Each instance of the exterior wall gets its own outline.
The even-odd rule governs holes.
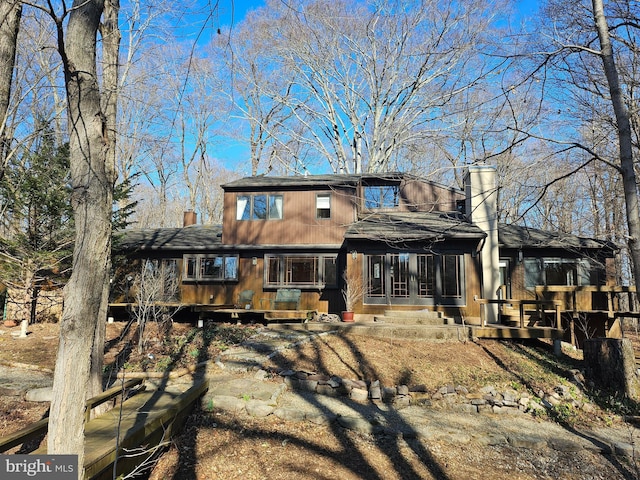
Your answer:
[[[605,310],[607,306],[606,293],[594,291],[594,289],[589,287],[584,288],[567,286],[555,286],[549,287],[549,291],[545,291],[544,287],[540,285],[537,289],[525,287],[525,270],[524,261],[519,261],[517,252],[503,252],[500,258],[509,258],[511,267],[510,277],[511,283],[511,298],[518,299],[532,299],[557,300],[562,301],[564,305],[563,309],[570,310],[574,308],[574,302],[578,310],[584,311],[591,310]],[[604,270],[605,276],[604,283],[606,287],[616,285],[614,262],[613,257],[604,259],[605,266]],[[538,257],[556,257],[567,256],[566,252],[555,250],[535,251],[537,252],[523,251],[523,258]]]
[[[241,257],[238,266],[238,282],[181,282],[181,303],[187,305],[191,304],[229,306],[237,304],[239,294],[245,290],[254,290],[253,309],[269,309],[276,294],[276,289],[263,289],[263,282],[264,260],[262,256],[256,257]],[[304,310],[317,310],[321,312],[337,311],[341,297],[338,288],[328,288],[322,291],[316,290],[302,290],[300,302],[300,308]]]
[[[468,254],[464,254],[465,272],[465,305],[457,306],[436,305],[432,306],[418,305],[393,305],[367,304],[361,301],[354,309],[354,313],[361,318],[365,318],[383,314],[385,310],[427,310],[441,312],[446,316],[458,319],[471,320],[472,322],[480,317],[480,305],[474,301],[474,297],[479,297],[481,288],[480,268],[478,260],[479,257]],[[351,255],[347,255],[347,268],[354,268],[359,272],[363,272],[363,254],[359,253],[356,260],[351,259]]]
[[[355,220],[355,209],[353,191],[348,189],[327,189],[322,190],[302,191],[237,192],[224,192],[223,241],[224,245],[338,245],[342,244],[346,227]],[[236,220],[236,204],[238,195],[251,194],[283,194],[283,220]],[[316,196],[320,193],[331,193],[331,219],[316,219]]]
[[[436,211],[451,212],[456,210],[456,202],[459,200],[464,200],[464,195],[460,192],[453,189],[440,186],[418,180],[408,180],[401,183],[400,190],[400,194],[399,211],[405,211],[428,212]]]

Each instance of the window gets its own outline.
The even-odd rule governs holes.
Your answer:
[[[430,254],[417,254],[418,266],[418,296],[424,298],[433,298],[435,294],[435,266],[434,255]]]
[[[201,281],[214,281],[237,280],[238,276],[238,257],[233,255],[222,255],[218,256],[212,255],[190,255],[184,257],[184,272],[183,276],[184,280]]]
[[[270,255],[265,258],[266,271],[265,272],[265,286],[281,286],[317,287],[321,288],[328,285],[333,286],[337,284],[336,255],[288,255],[274,256]]]
[[[461,269],[462,257],[458,255],[442,255],[442,298],[462,298],[462,273]]]
[[[237,199],[236,214],[236,220],[254,220],[283,219],[283,195],[271,195],[261,194],[259,195],[238,195]]]
[[[551,258],[524,258],[525,283],[525,287],[529,288],[546,285],[553,286],[572,286],[597,285],[601,283],[601,268],[597,264],[593,264],[587,259]]]
[[[331,217],[331,198],[330,194],[316,194],[316,218],[321,219],[327,219]]]
[[[399,203],[399,185],[377,185],[375,186],[364,186],[364,208],[369,210],[388,209],[397,208]]]
[[[464,305],[466,302],[464,254],[428,254],[407,252],[405,253],[391,253],[372,255],[365,255],[366,263],[365,275],[368,289],[365,300],[367,304],[381,304],[385,303],[403,305],[419,304],[424,305]]]

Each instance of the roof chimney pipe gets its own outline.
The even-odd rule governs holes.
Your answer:
[[[195,225],[197,222],[197,213],[192,210],[188,210],[184,212],[183,221],[183,227],[187,227],[191,225]]]

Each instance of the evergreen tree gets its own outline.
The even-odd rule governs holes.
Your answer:
[[[19,306],[19,320],[34,320],[39,289],[44,286],[51,288],[63,286],[68,276],[71,260],[74,229],[69,178],[69,145],[57,145],[52,130],[48,125],[44,125],[30,150],[8,162],[4,177],[0,181],[0,207],[3,212],[0,227],[0,282],[8,286],[9,300]]]

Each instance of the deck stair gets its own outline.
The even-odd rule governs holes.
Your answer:
[[[439,327],[450,325],[455,325],[454,319],[443,317],[440,312],[436,312],[423,310],[417,311],[409,311],[389,310],[384,312],[384,315],[374,317],[374,322],[379,323],[398,325],[419,325]]]
[[[439,312],[434,312],[423,310],[416,311],[400,310],[387,310],[381,315],[372,316],[372,321],[365,321],[361,320],[351,323],[342,322],[334,323],[317,322],[269,324],[268,328],[272,330],[297,332],[304,331],[312,333],[333,332],[342,334],[359,335],[381,338],[409,339],[427,341],[465,341],[475,338],[502,338],[507,339],[562,338],[562,330],[536,327],[522,328],[497,324],[481,328],[478,324],[466,324],[444,316]]]
[[[356,335],[362,335],[381,338],[413,339],[431,341],[463,341],[470,338],[471,331],[469,327],[455,322],[452,318],[443,317],[440,313],[423,310],[419,311],[410,311],[388,310],[384,314],[373,317],[373,321],[358,321],[351,323],[329,323],[309,322],[301,324],[283,324],[279,325],[269,324],[269,329],[277,329],[304,330],[312,332],[335,331],[342,333]]]

